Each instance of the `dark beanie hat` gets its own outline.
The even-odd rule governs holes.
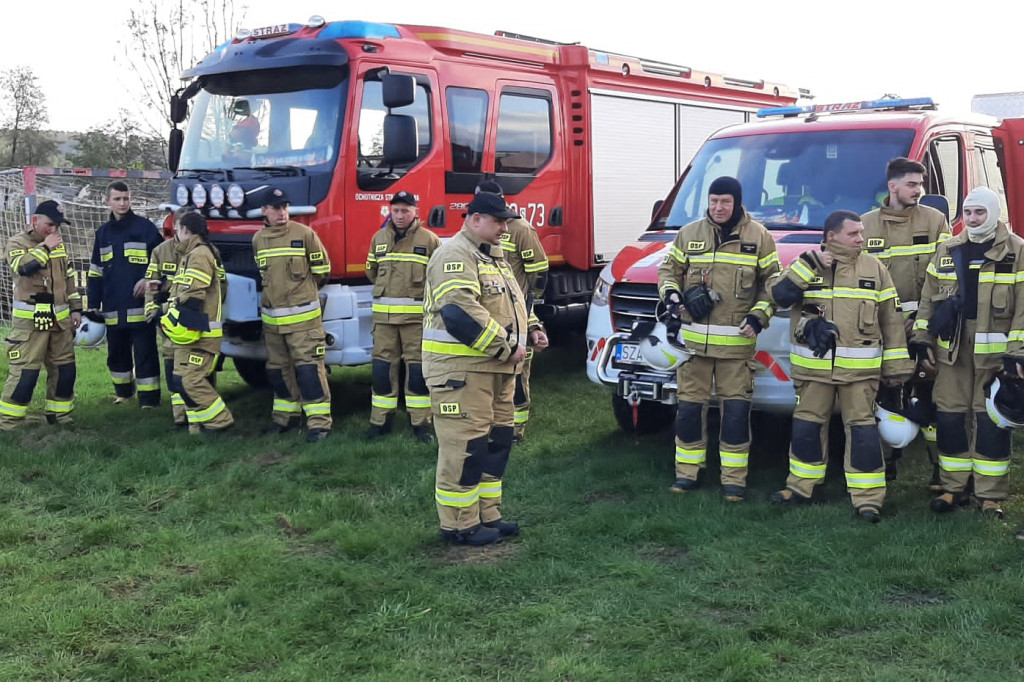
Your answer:
[[[709,190],[709,195],[733,195],[736,206],[742,205],[742,191],[740,183],[735,178],[727,176],[723,176],[714,180],[711,184]]]

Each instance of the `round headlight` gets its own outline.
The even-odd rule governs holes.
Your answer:
[[[176,189],[175,195],[176,201],[179,206],[186,206],[189,202],[189,195],[187,187],[183,185],[179,185]]]
[[[225,194],[223,188],[217,184],[213,184],[209,191],[209,199],[212,206],[219,209],[224,204]]]
[[[200,184],[196,184],[192,189],[192,197],[193,203],[196,207],[201,209],[205,206],[207,199],[207,190]]]
[[[243,205],[245,196],[244,192],[238,184],[231,184],[227,191],[227,200],[231,207],[237,209]]]

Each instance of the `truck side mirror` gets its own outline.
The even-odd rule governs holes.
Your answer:
[[[187,100],[178,94],[171,95],[170,104],[170,121],[175,124],[182,123],[185,119],[187,115]]]
[[[417,124],[415,118],[407,115],[387,114],[384,119],[383,133],[384,131],[383,152],[384,161],[391,166],[412,162],[416,160],[419,152]]]
[[[664,203],[664,199],[660,199],[654,202],[651,216],[652,222],[656,218],[658,214]]]
[[[183,139],[184,135],[183,131],[177,128],[173,128],[170,132],[168,140],[168,168],[173,172],[177,171],[183,144]]]
[[[381,78],[382,88],[382,99],[384,106],[389,109],[405,107],[415,103],[415,79],[409,75],[383,74]]]

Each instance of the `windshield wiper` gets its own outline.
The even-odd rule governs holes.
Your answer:
[[[178,174],[184,174],[183,177],[203,179],[206,174],[213,174],[218,176],[222,176],[227,180],[227,170],[223,169],[202,169],[198,168],[194,169],[191,168],[187,169],[179,169]]]
[[[247,170],[261,172],[274,176],[290,177],[307,175],[305,169],[293,166],[255,166],[253,167],[233,167],[232,171],[243,170]]]

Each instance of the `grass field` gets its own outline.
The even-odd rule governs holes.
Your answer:
[[[831,472],[826,505],[795,509],[772,508],[765,500],[785,479],[786,455],[777,437],[786,423],[759,422],[750,502],[723,504],[716,485],[682,496],[667,492],[673,476],[671,434],[634,439],[617,431],[605,390],[586,382],[581,349],[562,347],[537,356],[533,418],[525,445],[515,448],[505,482],[505,516],[523,523],[523,536],[484,551],[443,547],[438,539],[432,491],[436,448],[413,442],[403,419],[396,435],[373,443],[363,441],[369,413],[369,372],[364,367],[333,372],[335,431],[331,439],[309,446],[300,437],[256,435],[269,414],[270,395],[245,388],[233,371],[222,373],[220,387],[239,424],[233,433],[213,441],[170,432],[169,406],[154,412],[110,404],[104,352],[80,352],[76,427],[65,429],[38,424],[0,439],[0,679],[7,680],[778,680],[1017,680],[1024,674],[1024,546],[1011,536],[1024,517],[1016,468],[1007,521],[988,520],[969,510],[938,518],[927,509],[925,453],[913,448],[890,494],[882,525],[855,521],[838,471]]]

